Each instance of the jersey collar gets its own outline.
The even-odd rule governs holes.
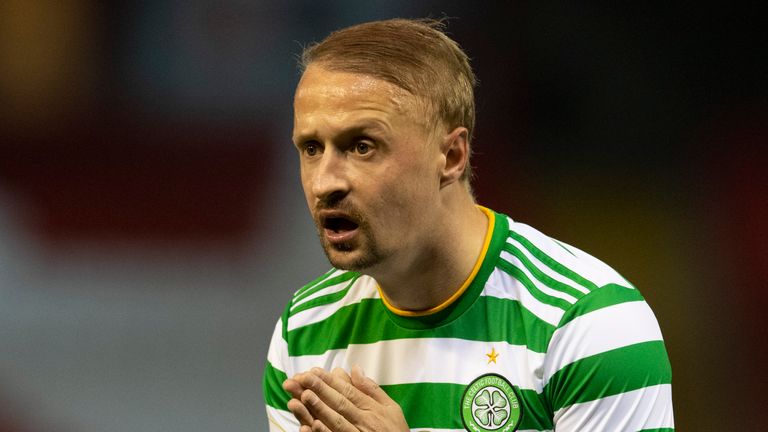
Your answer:
[[[463,314],[474,302],[478,298],[495,266],[509,230],[507,217],[482,206],[477,206],[488,218],[489,222],[482,250],[472,271],[460,288],[449,298],[441,304],[429,310],[416,312],[399,310],[388,304],[379,287],[382,300],[382,306],[386,309],[389,316],[395,323],[405,328],[418,329],[434,328],[449,323]]]

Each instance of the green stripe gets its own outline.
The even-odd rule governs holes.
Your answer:
[[[498,267],[524,285],[534,298],[535,298],[542,303],[559,308],[565,311],[570,308],[572,304],[560,298],[548,295],[539,290],[535,285],[519,268],[503,259],[500,258],[498,262]]]
[[[674,432],[674,428],[658,428],[654,429],[644,429],[637,432]]]
[[[608,351],[579,360],[564,367],[553,375],[545,387],[544,392],[552,402],[553,411],[578,403],[586,402],[655,385],[671,383],[671,369],[663,341],[650,341],[636,344]]]
[[[636,301],[644,301],[643,297],[637,289],[624,287],[616,284],[609,284],[591,292],[587,295],[583,297],[570,309],[563,315],[559,324],[559,328],[563,326],[574,319],[597,310],[622,303]]]
[[[354,272],[345,272],[337,276],[327,279],[311,288],[304,291],[301,295],[294,297],[292,304],[295,305],[291,307],[295,307],[298,303],[307,297],[317,292],[322,289],[338,284],[342,283],[351,279],[359,277],[359,274]]]
[[[302,293],[305,291],[329,276],[335,271],[338,269],[332,268],[331,269],[327,271],[327,272],[311,281],[294,293],[294,297],[304,294]]]
[[[461,421],[460,406],[461,399],[466,385],[446,383],[420,383],[418,384],[404,384],[381,386],[384,391],[402,407],[409,428],[430,428],[459,429],[464,428]]]
[[[381,386],[384,391],[400,405],[406,418],[409,428],[413,429],[426,428],[463,429],[460,412],[461,400],[467,385],[447,383],[417,383]],[[520,398],[523,412],[519,430],[529,429],[544,430],[553,428],[552,417],[545,409],[539,394],[532,390],[521,390],[515,387],[516,392]]]
[[[350,288],[355,282],[360,275],[356,275],[356,277],[349,282],[345,288],[339,291],[315,298],[299,305],[291,311],[291,314],[295,314],[308,309],[337,302],[343,298],[348,292]]]
[[[568,249],[567,245],[555,239],[551,239],[557,244],[572,256],[576,257],[576,255],[569,249]]]
[[[528,239],[514,231],[510,231],[509,236],[520,243],[534,256],[553,270],[590,290],[596,289],[599,286],[579,275],[572,270],[566,267],[548,255],[540,249],[531,243]]]
[[[556,327],[541,320],[526,309],[518,301],[486,296],[480,296],[472,306],[464,314],[449,325],[427,330],[408,329],[396,325],[391,321],[380,299],[364,299],[359,303],[342,307],[333,315],[325,320],[289,331],[287,336],[289,356],[318,355],[333,349],[344,349],[350,344],[366,344],[386,340],[410,338],[456,338],[475,341],[506,342],[510,344],[526,346],[532,351],[544,353]]]
[[[283,410],[287,410],[287,404],[291,397],[282,387],[282,383],[287,379],[286,373],[272,366],[272,365],[268,360],[265,367],[263,379],[263,395],[266,404],[272,407]]]
[[[585,293],[553,278],[543,272],[535,265],[515,246],[508,243],[504,246],[504,250],[516,257],[539,281],[551,288],[569,295],[577,299],[584,297]]]
[[[554,428],[552,412],[546,406],[546,402],[542,394],[538,394],[535,390],[522,390],[515,386],[515,389],[521,400],[521,404],[523,411],[522,418],[519,429],[524,430],[528,429],[537,430],[551,430]]]

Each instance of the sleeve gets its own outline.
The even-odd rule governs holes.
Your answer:
[[[298,431],[300,425],[292,414],[287,409],[287,404],[291,397],[281,386],[289,373],[294,374],[289,369],[287,344],[283,330],[283,317],[277,322],[269,347],[263,380],[263,392],[269,424],[269,432],[291,432]]]
[[[544,393],[551,406],[555,428],[558,432],[577,431],[674,431],[671,391],[671,368],[657,320],[646,302],[635,289],[612,285],[599,288],[584,296],[568,310],[552,336],[544,364]]]

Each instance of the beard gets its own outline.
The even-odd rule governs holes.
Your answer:
[[[335,268],[363,273],[367,270],[381,263],[387,256],[374,237],[369,223],[362,213],[348,203],[344,202],[327,205],[322,202],[318,204],[317,209],[332,209],[342,211],[348,215],[353,222],[357,225],[355,238],[350,242],[332,244],[324,235],[325,229],[317,218],[314,219],[321,245],[329,261]]]
[[[383,255],[369,236],[370,243],[364,246],[353,246],[347,243],[339,244],[330,244],[321,233],[320,235],[321,245],[327,258],[333,267],[340,269],[364,273],[366,269],[370,269],[383,261]]]

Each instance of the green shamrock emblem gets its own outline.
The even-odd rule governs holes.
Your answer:
[[[473,413],[476,420],[484,427],[490,429],[496,429],[502,426],[509,416],[509,412],[508,401],[505,395],[500,390],[490,387],[482,390],[477,396],[474,401],[475,409]]]
[[[462,422],[466,430],[473,432],[512,432],[518,429],[522,415],[521,403],[513,387],[506,378],[498,374],[490,373],[478,377],[466,387],[460,406]]]

